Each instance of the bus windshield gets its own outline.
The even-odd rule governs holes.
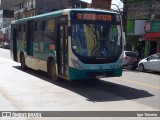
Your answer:
[[[75,54],[79,56],[91,58],[102,58],[115,57],[119,57],[122,47],[122,43],[121,38],[122,40],[121,33],[121,26],[119,25],[113,24],[93,24],[73,23],[72,26],[72,49]]]

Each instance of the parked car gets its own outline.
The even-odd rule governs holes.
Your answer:
[[[160,53],[155,53],[157,54],[154,54],[146,58],[141,60],[138,65],[138,67],[139,71],[143,72],[143,71],[147,70],[160,72]]]
[[[123,67],[126,68],[134,70],[138,67],[138,63],[139,61],[138,54],[137,56],[134,52],[130,51],[124,51],[124,56]]]
[[[9,43],[6,42],[5,41],[4,46],[3,48],[7,49],[11,48],[10,47]]]
[[[3,42],[0,44],[0,48],[2,48],[9,49],[10,47],[9,43],[5,42]]]
[[[0,44],[0,48],[3,48],[4,44],[4,42],[1,42]]]

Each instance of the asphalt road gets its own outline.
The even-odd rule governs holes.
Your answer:
[[[119,86],[121,86],[122,87],[118,88],[120,90],[114,93],[117,94],[117,95],[127,99],[127,100],[131,100],[136,102],[142,104],[149,106],[155,109],[160,110],[160,74],[151,72],[144,73],[136,71],[124,70],[123,75],[122,77],[118,78],[114,78],[113,80],[105,79],[104,80],[117,84]],[[123,87],[124,86],[126,87]]]
[[[69,82],[65,80],[60,80],[60,82],[56,82],[52,81],[48,78],[47,73],[39,71],[35,71],[30,69],[26,71],[21,71],[20,64],[11,60],[9,50],[0,49],[0,92],[1,97],[0,102],[5,103],[3,106],[0,104],[0,111],[5,110],[9,110],[32,111],[156,111],[160,111],[160,75],[157,73],[147,72],[149,73],[143,73],[135,71],[124,70],[122,77],[110,78],[105,78],[98,81],[89,81]],[[3,101],[6,99],[7,103]]]

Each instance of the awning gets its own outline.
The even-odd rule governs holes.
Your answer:
[[[144,40],[150,40],[155,38],[160,37],[160,32],[155,32],[157,33],[146,33],[145,37],[144,35]]]

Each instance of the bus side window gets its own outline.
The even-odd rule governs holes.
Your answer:
[[[18,35],[18,40],[20,40],[21,42],[22,38],[22,31],[23,33],[22,29],[23,25],[20,24],[19,26]]]
[[[21,25],[19,25],[19,32],[21,32]]]
[[[45,31],[46,27],[46,21],[43,21],[42,24],[42,30]]]
[[[54,42],[54,18],[51,18],[49,19],[44,22],[44,26],[43,37],[43,41],[50,41]]]
[[[18,35],[17,33],[18,37],[17,35],[17,40],[20,41],[20,44],[23,49],[25,48],[25,39],[26,41],[25,34],[25,24],[19,24],[18,27]]]
[[[35,36],[34,39],[35,42],[42,41],[42,22],[40,21],[36,22],[35,22],[34,35]]]
[[[13,32],[14,36],[17,42],[19,33],[18,29],[19,31],[19,26],[17,25],[13,26],[12,25],[12,30],[15,30],[17,32]],[[12,35],[12,34],[11,33],[11,35]]]

